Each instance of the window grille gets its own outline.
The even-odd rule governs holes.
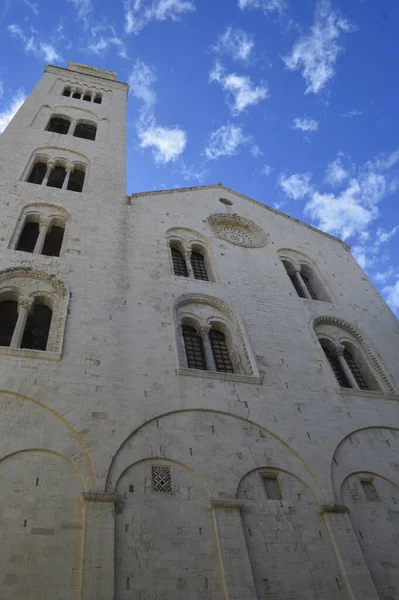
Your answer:
[[[301,275],[303,280],[310,295],[312,299],[317,300],[317,297],[315,292],[311,284],[310,280],[306,274],[304,274],[301,270]]]
[[[152,465],[151,470],[151,482],[152,490],[156,492],[172,493],[172,471],[171,467],[162,466],[156,465]]]
[[[264,482],[266,493],[268,499],[280,500],[282,499],[280,489],[278,483],[277,478],[273,477],[264,477]]]
[[[186,262],[182,252],[176,248],[171,247],[171,251],[174,271],[174,274],[178,276],[188,277],[188,274]]]
[[[330,349],[322,345],[323,350],[329,363],[340,386],[345,388],[349,388],[351,387],[348,381],[340,363],[338,358],[332,353]]]
[[[183,325],[182,330],[186,353],[188,368],[206,370],[206,362],[202,339],[195,329],[191,326]]]
[[[352,354],[345,348],[343,355],[360,389],[368,390],[369,388],[363,376],[353,358]]]
[[[306,297],[302,288],[299,281],[296,273],[288,273],[288,274],[295,289],[299,297],[305,298]]]
[[[193,271],[194,277],[195,279],[209,281],[208,276],[206,268],[204,256],[202,254],[193,251],[191,254],[191,263]]]
[[[234,372],[226,342],[225,335],[220,331],[211,328],[209,335],[211,345],[216,368],[217,371],[222,372],[232,373]]]
[[[361,483],[367,501],[379,501],[379,498],[376,490],[372,481],[366,481],[362,480]]]

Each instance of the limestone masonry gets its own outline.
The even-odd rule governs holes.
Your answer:
[[[118,82],[114,73],[70,62],[67,69],[50,66],[0,138],[0,370],[1,374],[0,463],[0,600],[399,600],[399,402],[398,388],[399,324],[343,242],[219,184],[206,186],[126,195],[125,154],[127,84]]]

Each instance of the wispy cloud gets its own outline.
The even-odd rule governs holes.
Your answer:
[[[336,159],[328,164],[326,171],[325,180],[326,183],[333,187],[336,187],[340,185],[348,178],[350,174],[344,166],[342,161],[343,157],[342,153],[339,153]]]
[[[89,18],[93,10],[93,5],[91,0],[66,0],[71,3],[75,6],[77,13],[78,18],[86,29],[88,28],[90,23]]]
[[[251,55],[254,48],[254,43],[253,36],[240,29],[229,26],[219,37],[217,43],[214,48],[217,52],[231,56],[233,60],[240,61],[246,64],[250,61]]]
[[[355,30],[353,26],[343,17],[337,11],[333,10],[329,0],[319,0],[316,7],[314,22],[309,34],[302,36],[294,45],[290,54],[282,59],[289,70],[301,70],[307,85],[305,93],[319,94],[335,75],[335,64],[339,55],[343,51],[343,47],[339,43],[339,39],[343,33],[349,33]]]
[[[63,60],[53,45],[45,42],[39,41],[35,38],[35,35],[26,35],[21,27],[15,24],[10,24],[7,28],[9,32],[13,37],[22,41],[26,53],[33,53],[34,56],[43,60],[46,62],[52,63]]]
[[[240,146],[250,141],[250,137],[245,135],[241,127],[228,123],[211,133],[205,150],[206,157],[210,160],[214,160],[224,156],[232,156],[236,154]]]
[[[361,116],[363,114],[362,111],[361,111],[354,109],[340,115],[343,118],[353,118],[357,116]]]
[[[190,165],[192,166],[186,166],[182,160],[182,165],[180,171],[182,176],[185,181],[192,181],[197,183],[202,182],[207,174],[207,171],[202,165],[198,166]]]
[[[312,176],[311,173],[303,173],[301,174],[294,174],[290,176],[280,175],[278,183],[287,196],[295,200],[302,199],[306,197],[312,190],[311,180]]]
[[[125,31],[129,34],[138,34],[146,25],[152,21],[164,21],[168,19],[175,21],[180,20],[183,14],[195,11],[195,4],[190,0],[127,0],[124,2],[125,20]]]
[[[267,98],[269,94],[267,85],[263,83],[259,86],[254,85],[249,76],[240,76],[234,73],[227,74],[221,64],[218,61],[210,74],[210,82],[217,81],[227,93],[227,102],[233,115],[237,115],[251,105],[255,105]]]
[[[24,92],[21,88],[16,94],[11,101],[9,105],[0,112],[0,134],[2,133],[8,124],[24,102],[26,98]]]
[[[266,14],[270,14],[274,13],[281,14],[285,7],[285,0],[238,0],[238,5],[241,10],[249,8],[254,8],[261,9]]]
[[[318,130],[319,126],[318,122],[316,120],[304,118],[294,118],[293,122],[292,123],[292,129],[297,130],[299,130],[307,132],[314,132]]]
[[[134,65],[133,70],[129,78],[130,90],[133,95],[143,103],[137,122],[136,128],[141,148],[152,148],[155,164],[159,166],[175,161],[183,152],[186,146],[187,140],[187,136],[185,131],[178,127],[174,127],[170,128],[159,125],[156,121],[154,108],[156,101],[156,95],[152,87],[156,80],[155,70],[139,59],[137,59]]]
[[[113,27],[109,26],[105,27],[101,27],[100,30],[108,30],[107,33],[111,35],[104,34],[97,38],[97,32],[95,27],[93,30],[93,40],[87,44],[87,48],[88,52],[94,54],[99,55],[103,55],[107,52],[110,47],[114,47],[117,51],[117,54],[123,58],[128,58],[125,42],[121,38],[117,36],[115,31]]]
[[[30,8],[34,13],[36,15],[40,14],[39,13],[39,6],[37,2],[35,2],[28,0],[23,0],[24,4]]]
[[[393,286],[387,286],[383,288],[383,293],[388,304],[394,312],[399,312],[399,278]]]
[[[255,158],[258,158],[264,155],[260,147],[256,144],[254,145],[253,145],[250,151],[251,155]]]
[[[269,165],[264,165],[261,170],[260,173],[262,175],[266,176],[270,176],[273,171],[274,171],[274,168]]]

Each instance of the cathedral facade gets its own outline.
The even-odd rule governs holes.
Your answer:
[[[126,104],[128,87],[111,72],[69,62],[68,69],[50,66],[0,138],[0,431],[0,600],[397,600],[399,596],[399,323],[342,241],[219,184],[206,186],[126,195]]]

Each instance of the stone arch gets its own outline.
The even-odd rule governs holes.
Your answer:
[[[321,332],[323,326],[331,329],[341,330],[341,337],[336,339],[339,343],[346,342],[353,344],[360,350],[362,357],[371,373],[384,393],[395,394],[396,392],[395,386],[391,377],[384,368],[381,358],[372,348],[370,343],[365,335],[354,325],[338,317],[332,316],[319,316],[310,321],[311,334],[318,340],[317,329]],[[333,340],[335,337],[331,331],[332,335],[328,335],[329,331],[324,331],[323,334]]]
[[[70,220],[70,213],[64,208],[58,205],[39,202],[34,202],[26,205],[22,208],[8,247],[10,249],[16,249],[21,233],[26,223],[33,220],[40,224],[40,222],[49,223],[49,225],[62,222],[64,227],[64,237],[65,237],[67,226]]]
[[[279,258],[285,268],[295,287],[296,287],[293,277],[295,277],[295,273],[300,273],[303,278],[307,281],[306,285],[309,290],[309,284],[314,292],[317,300],[332,302],[332,295],[327,282],[316,262],[307,255],[297,250],[289,248],[280,248],[277,252]]]
[[[181,368],[186,368],[186,356],[181,327],[181,320],[183,315],[189,315],[197,320],[202,327],[209,328],[213,322],[222,322],[228,329],[230,340],[230,352],[237,365],[237,375],[244,375],[256,378],[256,382],[260,382],[260,376],[256,362],[244,324],[240,316],[230,307],[228,303],[215,297],[203,294],[184,294],[176,299],[172,306],[172,314],[178,363]]]
[[[171,248],[177,248],[183,254],[187,267],[188,276],[192,277],[194,276],[190,258],[192,252],[198,252],[203,255],[207,274],[209,281],[213,282],[217,280],[217,266],[216,261],[211,249],[210,240],[201,233],[189,228],[179,227],[175,227],[169,229],[166,233],[166,237],[168,248],[169,258],[172,272],[174,271],[173,266],[173,262],[171,254]]]

